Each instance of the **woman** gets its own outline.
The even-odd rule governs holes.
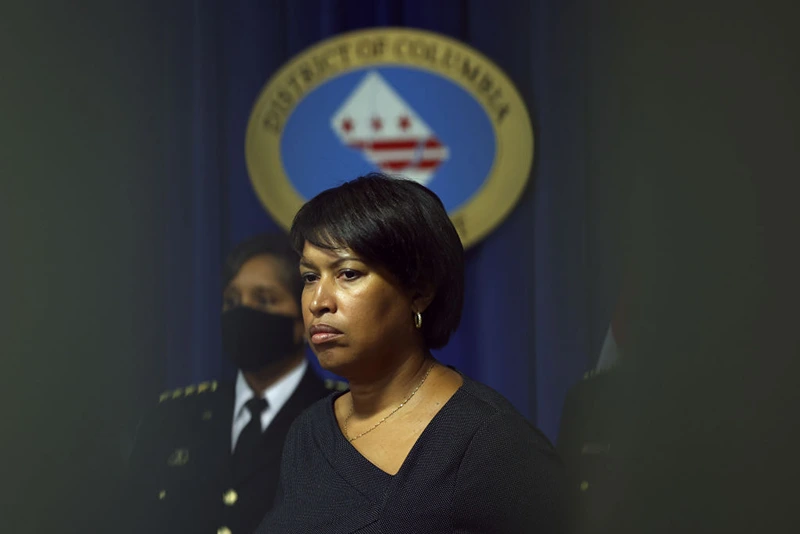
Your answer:
[[[498,393],[435,361],[429,350],[443,347],[460,322],[464,285],[463,246],[440,200],[431,191],[413,182],[372,174],[323,192],[303,206],[295,217],[290,236],[301,257],[300,269],[303,279],[302,310],[309,341],[322,367],[348,379],[350,391],[334,394],[315,404],[296,420],[287,438],[282,461],[279,493],[274,508],[257,530],[263,533],[520,533],[561,531],[562,469],[550,443]]]

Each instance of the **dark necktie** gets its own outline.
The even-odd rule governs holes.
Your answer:
[[[251,415],[251,419],[240,434],[236,444],[233,456],[234,464],[234,468],[237,473],[246,473],[252,466],[258,451],[262,436],[261,421],[261,415],[268,406],[267,399],[254,397],[248,401],[245,405]]]

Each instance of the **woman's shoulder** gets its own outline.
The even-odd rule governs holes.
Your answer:
[[[474,439],[478,440],[500,434],[513,438],[513,443],[523,447],[532,445],[548,455],[555,450],[549,439],[512,404],[507,398],[486,384],[464,377],[464,383],[461,389],[462,393],[459,397],[459,402],[464,404],[465,412],[472,415],[476,420],[478,427]]]
[[[512,403],[501,394],[494,389],[487,385],[462,375],[464,383],[461,388],[461,402],[472,405],[471,408],[477,410],[483,417],[498,417],[525,420],[523,415],[514,407]]]

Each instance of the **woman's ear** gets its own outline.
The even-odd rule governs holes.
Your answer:
[[[435,296],[435,292],[432,287],[423,288],[415,290],[412,294],[412,309],[414,312],[423,313],[430,304]]]

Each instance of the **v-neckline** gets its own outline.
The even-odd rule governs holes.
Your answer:
[[[333,441],[333,467],[348,483],[371,500],[376,501],[384,497],[386,488],[391,482],[397,479],[407,471],[410,461],[418,452],[431,433],[435,431],[437,422],[450,410],[454,403],[454,399],[464,394],[468,380],[462,374],[462,383],[425,427],[417,438],[395,474],[390,474],[376,465],[360,452],[346,437],[341,431],[336,418],[334,405],[336,400],[348,391],[338,392],[332,395],[327,405],[328,432]],[[341,466],[364,466],[359,469],[342,469]]]

